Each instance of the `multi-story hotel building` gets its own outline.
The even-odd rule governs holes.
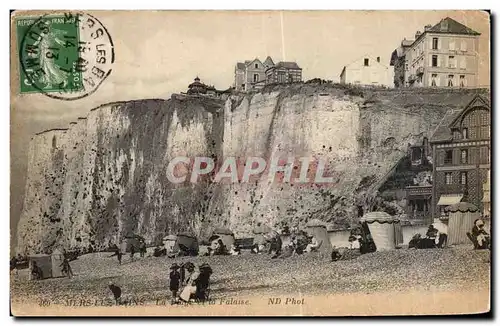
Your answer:
[[[391,57],[391,64],[394,68],[395,83],[397,87],[478,87],[478,51],[479,33],[448,17],[433,26],[426,25],[423,32],[417,31],[415,35],[415,40],[408,47],[408,41],[404,40],[399,48],[394,51]]]

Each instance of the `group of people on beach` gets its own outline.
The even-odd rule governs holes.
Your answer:
[[[415,234],[409,243],[409,248],[425,249],[438,248],[442,248],[446,247],[448,240],[447,226],[441,222],[429,225],[425,237],[422,237],[420,233]],[[473,224],[472,231],[465,233],[469,239],[473,244],[475,249],[490,249],[491,242],[489,233],[485,229],[485,222],[481,219],[476,219]]]
[[[296,254],[298,255],[309,252],[316,251],[321,246],[322,242],[317,240],[314,235],[310,234],[305,231],[297,229],[290,230],[289,226],[284,225],[280,232],[273,230],[267,233],[254,233],[253,246],[251,252],[255,254],[260,254],[264,253],[271,254],[273,259],[276,258],[287,258]],[[261,228],[261,222],[257,223],[257,228]],[[282,239],[287,239],[287,242],[284,244]]]
[[[199,266],[197,271],[194,264],[190,262],[186,262],[180,266],[177,263],[173,263],[170,268],[170,281],[169,286],[172,296],[171,304],[175,304],[181,302],[188,303],[194,301],[206,301],[209,297],[210,276],[212,275],[213,271],[209,264],[203,263]]]
[[[147,247],[144,239],[140,239],[142,240],[139,240],[139,243],[136,247],[133,243],[130,247],[130,261],[134,261],[134,257],[136,252],[138,251],[141,258],[144,258],[147,251]],[[122,253],[121,249],[115,245],[113,251],[115,252],[109,257],[113,257],[116,256],[120,265],[122,262],[122,258],[124,253]]]

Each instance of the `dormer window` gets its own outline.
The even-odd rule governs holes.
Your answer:
[[[255,65],[255,69],[258,69],[258,64],[256,63]]]
[[[364,66],[369,66],[369,58],[364,58]]]

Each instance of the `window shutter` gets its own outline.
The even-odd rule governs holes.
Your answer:
[[[440,61],[442,57],[438,56],[437,59],[437,67],[440,67],[442,65]]]
[[[461,42],[461,51],[467,51],[467,44],[465,40]]]
[[[442,49],[441,48],[441,38],[438,38],[438,50]]]
[[[429,67],[432,67],[432,55],[429,55]]]
[[[430,37],[429,42],[429,49],[433,49],[433,37]]]
[[[455,49],[455,43],[456,42],[452,41],[450,42],[449,43],[449,50],[454,51]]]
[[[447,56],[445,56],[445,67],[449,67],[449,57]]]
[[[438,73],[438,76],[436,78],[436,86],[440,86],[440,81],[441,77]]]

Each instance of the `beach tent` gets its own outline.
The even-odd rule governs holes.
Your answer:
[[[51,256],[52,272],[52,277],[61,277],[66,275],[62,272],[62,268],[61,264],[62,264],[64,259],[64,255],[62,251],[57,248],[52,252]]]
[[[127,251],[127,247],[128,243],[127,239],[123,239],[121,243],[120,244],[120,252],[122,253],[126,253]]]
[[[457,244],[466,244],[470,241],[467,236],[467,232],[471,231],[474,225],[474,221],[480,217],[480,213],[478,207],[470,203],[466,202],[461,202],[445,207],[445,213],[448,213],[449,217],[448,222],[448,244],[452,245]]]
[[[284,248],[289,245],[291,244],[292,240],[292,235],[290,234],[282,234],[280,235],[282,243],[282,248]]]
[[[167,254],[173,251],[177,238],[177,236],[175,235],[167,235],[162,239],[163,245],[166,250]]]
[[[400,220],[389,215],[388,213],[379,211],[366,213],[360,220],[361,223],[365,223],[367,224],[371,235],[374,241],[378,251],[382,251],[386,250],[395,249],[397,244],[403,243],[401,229],[396,227],[400,222]]]
[[[28,256],[29,264],[29,274],[30,272],[29,278],[31,281],[32,277],[31,272],[34,262],[41,269],[42,273],[42,279],[51,278],[52,276],[52,262],[51,255],[43,254],[34,254],[36,255],[32,255]]]
[[[178,233],[177,236],[175,244],[172,251],[173,252],[177,253],[178,252],[182,249],[187,255],[194,256],[198,254],[199,250],[199,246],[197,238],[193,235],[189,233]]]
[[[327,231],[327,227],[325,223],[317,219],[313,219],[308,221],[306,225],[307,231],[310,235],[314,236],[320,245],[317,251],[328,254],[331,254],[332,248]]]
[[[214,240],[215,239],[220,238],[228,251],[229,251],[231,247],[234,243],[235,239],[234,235],[232,231],[226,228],[225,228],[217,227],[219,228],[215,228],[209,240],[210,242]]]
[[[254,245],[264,245],[266,242],[266,235],[272,231],[273,230],[269,227],[265,225],[259,225],[261,226],[257,226],[253,229],[254,239]]]

